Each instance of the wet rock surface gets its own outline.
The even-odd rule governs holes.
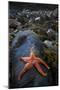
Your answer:
[[[11,72],[13,72],[13,74],[11,78],[12,78],[13,83],[11,81],[11,85],[12,83],[11,88],[12,86],[13,85],[15,87],[24,87],[25,86],[26,87],[31,86],[35,87],[33,86],[41,86],[52,85],[53,80],[52,79],[52,72],[49,70],[45,68],[43,67],[45,66],[41,66],[43,70],[43,71],[47,72],[47,76],[45,77],[44,77],[39,74],[38,73],[38,72],[34,70],[36,68],[33,67],[30,71],[26,73],[24,77],[23,76],[22,80],[18,80],[18,76],[22,69],[23,69],[24,65],[25,64],[18,59],[18,58],[22,56],[29,56],[30,52],[30,50],[33,46],[34,47],[33,52],[39,57],[43,58],[44,53],[43,48],[43,44],[40,40],[37,34],[30,30],[26,30],[26,31],[17,32],[19,33],[17,34],[15,39],[14,40],[12,44],[12,51],[13,49],[12,56],[13,54],[12,68]],[[48,61],[44,61],[47,62],[48,64]]]

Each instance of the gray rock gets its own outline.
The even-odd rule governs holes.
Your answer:
[[[36,21],[40,21],[40,17],[36,17],[35,20]]]
[[[53,11],[52,16],[56,18],[57,16],[58,18],[58,8],[57,8]]]
[[[53,47],[52,43],[53,45],[52,41],[46,40],[45,39],[44,43],[48,48],[52,48]]]
[[[9,19],[9,27],[12,28],[16,29],[17,27],[21,25],[21,23],[16,20],[18,19]]]
[[[48,39],[55,39],[56,34],[54,30],[51,28],[49,28],[46,32],[48,36]]]

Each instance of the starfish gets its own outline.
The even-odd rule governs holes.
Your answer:
[[[39,64],[43,64],[45,67],[49,69],[49,66],[45,63],[46,62],[41,59],[41,58],[34,56],[36,55],[32,52],[31,51],[30,56],[26,57],[19,57],[21,58],[18,58],[26,63],[22,71],[19,73],[18,80],[21,80],[26,72],[28,71],[34,66],[42,76],[47,76],[47,72],[46,74],[42,69]]]

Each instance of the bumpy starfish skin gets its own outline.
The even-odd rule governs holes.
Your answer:
[[[20,60],[24,61],[26,63],[22,71],[19,73],[18,80],[21,80],[26,72],[27,72],[34,66],[38,71],[41,75],[46,76],[48,74],[44,72],[43,71],[39,64],[43,64],[45,67],[49,69],[49,66],[40,58],[35,56],[35,55],[32,51],[29,57],[20,57]]]

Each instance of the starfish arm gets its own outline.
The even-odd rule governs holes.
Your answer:
[[[22,71],[19,73],[18,80],[21,80],[26,72],[30,70],[32,68],[32,64],[31,63],[27,63],[27,65],[26,63]]]
[[[31,57],[20,57],[19,59],[25,62],[28,62],[30,58]]]
[[[44,76],[46,76],[48,74],[44,72],[43,71],[39,64],[37,63],[34,64],[35,67],[39,72],[40,73]]]
[[[51,68],[44,62],[46,61],[44,61],[40,58],[38,58],[38,63],[42,63],[44,65],[49,69]]]

